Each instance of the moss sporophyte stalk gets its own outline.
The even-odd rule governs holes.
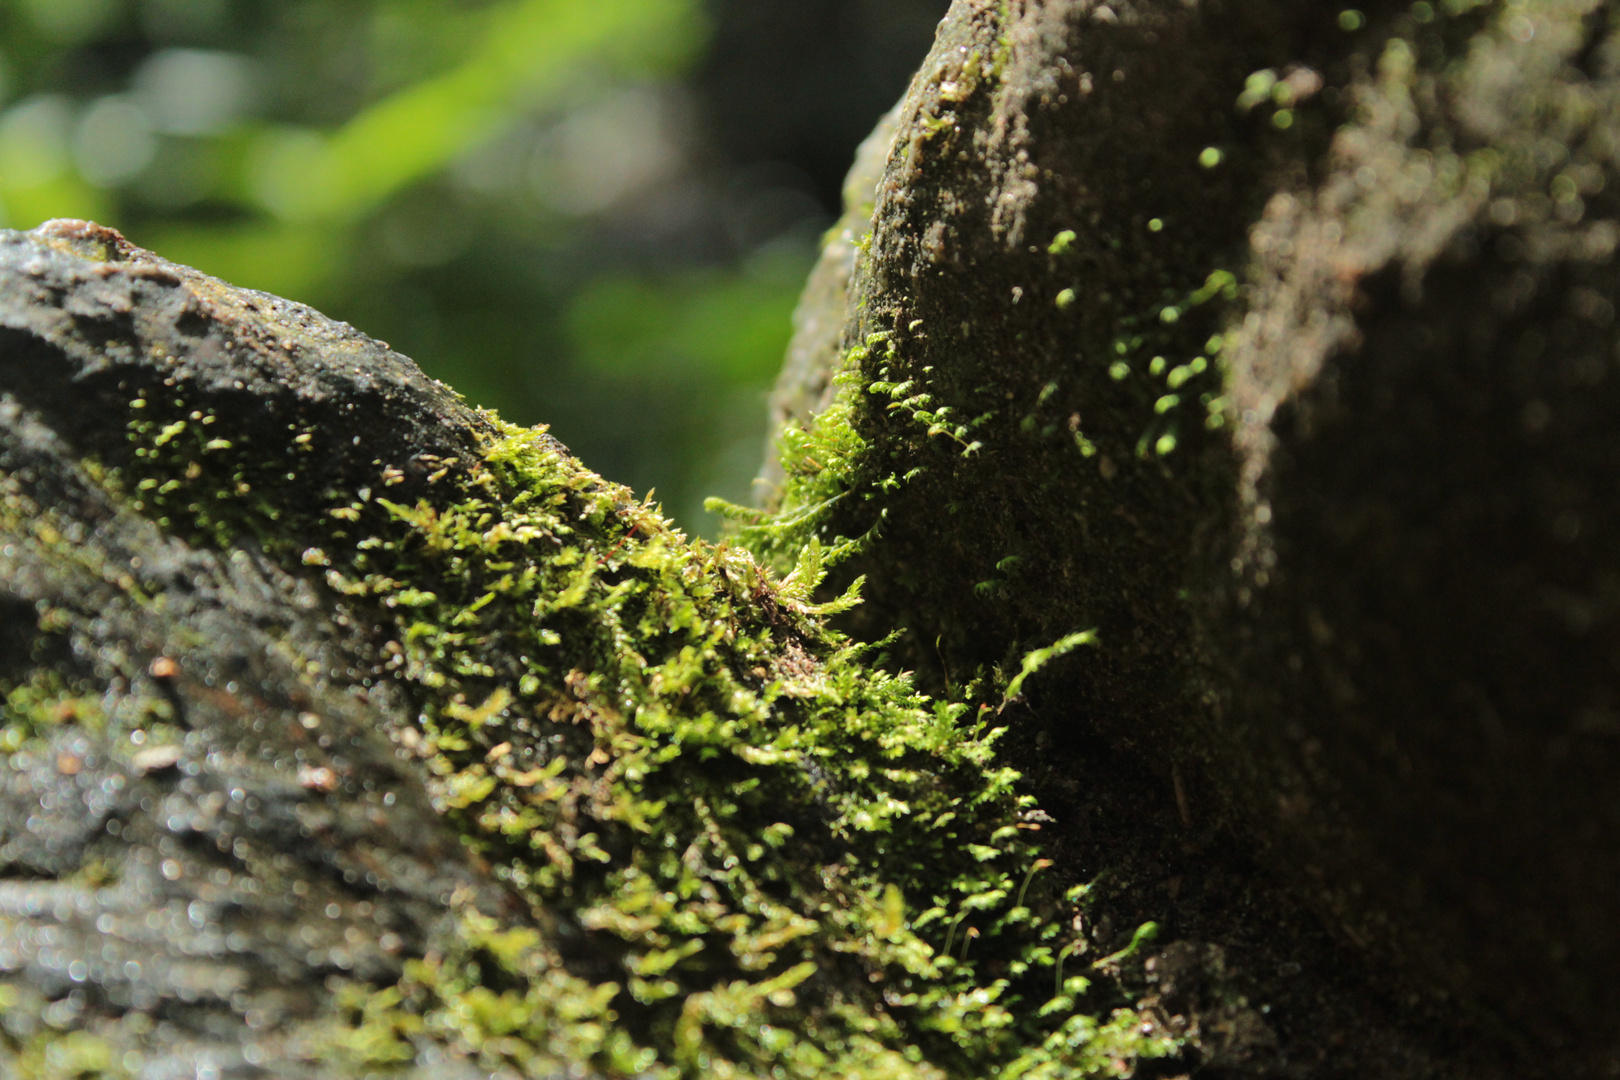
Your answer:
[[[477,461],[373,462],[374,481],[314,503],[301,485],[298,460],[335,437],[295,418],[274,445],[222,423],[182,385],[131,397],[127,452],[84,462],[85,473],[115,500],[198,546],[229,549],[249,536],[278,562],[318,581],[362,624],[417,717],[389,734],[419,762],[434,804],[480,861],[527,904],[526,919],[500,923],[456,895],[457,947],[411,959],[397,984],[346,983],[339,1020],[320,1023],[303,1042],[310,1057],[356,1072],[410,1062],[430,1043],[531,1077],[586,1063],[608,1075],[870,1077],[1118,1075],[1138,1059],[1175,1053],[1177,1043],[1118,994],[1062,965],[1083,948],[1071,929],[1081,893],[1062,889],[1034,841],[1042,818],[996,758],[992,713],[922,696],[907,680],[864,662],[869,650],[828,628],[826,616],[856,603],[856,593],[819,608],[809,600],[832,551],[811,534],[822,502],[841,497],[858,435],[834,423],[786,436],[786,454],[800,478],[817,477],[778,518],[752,523],[790,572],[779,577],[742,547],[686,539],[651,505],[586,470],[547,435],[485,418],[490,434]],[[5,714],[7,747],[25,745],[43,724],[72,723],[70,689],[35,683],[10,688]],[[972,455],[974,420],[960,422],[901,384],[884,394],[928,431]],[[7,516],[35,513],[8,493]]]

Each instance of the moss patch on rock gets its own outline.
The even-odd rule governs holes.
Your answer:
[[[212,1031],[262,1029],[262,991],[319,978],[274,1034],[278,1065],[237,1057],[244,1069],[349,1073],[467,1067],[531,1077],[579,1066],[603,1075],[1114,1076],[1179,1044],[1089,961],[1071,928],[1086,891],[1053,878],[1036,842],[1044,818],[995,756],[995,718],[930,698],[865,661],[870,650],[826,628],[815,556],[780,578],[740,548],[687,540],[649,505],[588,471],[542,430],[516,430],[465,408],[373,343],[300,307],[227,287],[131,248],[113,233],[69,223],[5,237],[7,266],[38,287],[8,314],[9,369],[1,531],[11,594],[36,615],[5,675],[8,763],[20,776],[41,766],[77,792],[79,776],[172,793],[123,806],[121,830],[219,837],[199,864],[159,837],[148,877],[189,891],[194,933],[211,934],[221,880],[250,912],[264,889],[289,893],[290,944],[349,934],[353,945],[291,950],[268,970],[246,938],[217,956],[258,990],[217,999]],[[32,997],[12,982],[11,1061],[30,1062],[30,1032],[102,1032],[112,1063],[199,1052],[153,1019],[181,990],[158,982],[52,1013],[79,971],[63,969],[63,989]],[[431,890],[441,910],[395,909],[414,877],[392,852],[408,829],[456,841]],[[277,836],[258,807],[271,790],[287,791],[302,829]],[[265,586],[250,598],[217,583],[236,568]],[[75,768],[54,731],[66,723],[84,743]],[[335,843],[329,886],[303,880]],[[131,866],[129,851],[97,832],[115,867]],[[182,940],[146,942],[171,967]],[[89,957],[95,932],[73,938]],[[210,784],[222,767],[247,773]]]
[[[1583,0],[1366,4],[1352,10],[1280,1],[1184,4],[1123,1],[955,6],[899,111],[832,373],[843,393],[811,423],[787,409],[776,515],[737,512],[742,540],[785,567],[810,542],[848,557],[829,577],[833,591],[864,575],[868,602],[838,625],[870,641],[904,630],[886,660],[948,699],[995,708],[1010,724],[1001,747],[1067,829],[1052,853],[1078,877],[1112,870],[1103,904],[1114,943],[1151,915],[1188,958],[1213,944],[1246,961],[1216,965],[1267,1012],[1247,1067],[1262,1071],[1333,1041],[1336,1068],[1395,1077],[1452,1069],[1597,1076],[1620,1067],[1620,1043],[1606,1030],[1620,940],[1605,915],[1620,892],[1615,825],[1610,544],[1614,458],[1615,28],[1613,5]],[[957,77],[986,55],[1001,56],[984,77]],[[1090,647],[1049,652],[1088,633]]]

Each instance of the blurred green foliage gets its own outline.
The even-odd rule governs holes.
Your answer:
[[[705,494],[746,502],[764,439],[764,396],[788,340],[792,306],[826,213],[794,178],[737,178],[715,168],[690,83],[710,37],[711,9],[693,0],[0,0],[0,221],[24,229],[52,217],[84,217],[120,228],[135,242],[233,282],[307,302],[386,340],[472,399],[520,423],[546,422],[597,470],[640,489],[653,488],[687,529],[714,531],[699,509]]]

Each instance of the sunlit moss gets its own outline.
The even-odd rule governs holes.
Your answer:
[[[531,925],[501,926],[457,899],[457,950],[416,960],[396,987],[352,985],[340,995],[339,1015],[300,1036],[307,1057],[352,1071],[403,1063],[434,1042],[472,1059],[537,1077],[578,1062],[615,1074],[782,1076],[1088,1075],[1175,1050],[1169,1036],[1079,975],[1060,976],[1076,902],[1043,881],[1028,797],[1014,792],[1015,773],[996,763],[989,715],[920,696],[906,679],[864,664],[865,650],[824,626],[829,606],[809,603],[825,562],[819,544],[796,543],[793,570],[783,580],[742,548],[687,540],[653,507],[583,468],[542,431],[503,427],[475,466],[433,461],[412,474],[379,460],[376,482],[312,505],[281,458],[312,452],[327,435],[293,423],[277,448],[226,435],[178,391],[131,404],[127,459],[93,469],[106,488],[149,517],[201,544],[229,546],[245,535],[376,619],[384,664],[408,691],[418,717],[390,734],[422,762],[434,804],[492,871],[529,902]],[[794,451],[834,475],[854,454],[815,435]],[[895,390],[917,423],[950,424],[914,395]],[[560,950],[558,934],[591,942],[587,950]]]
[[[105,718],[98,698],[83,690],[76,692],[57,675],[47,669],[35,669],[26,681],[10,687],[0,684],[0,690],[4,695],[0,702],[0,753],[14,753],[53,730],[74,726],[94,731],[104,726]]]

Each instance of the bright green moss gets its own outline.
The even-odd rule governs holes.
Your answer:
[[[132,1075],[114,1053],[109,1043],[96,1035],[83,1031],[63,1032],[44,1032],[28,1040],[13,1060],[16,1080],[121,1080]]]
[[[4,696],[0,703],[0,752],[11,754],[40,739],[52,730],[72,726],[83,727],[93,731],[100,729],[106,723],[99,700],[87,692],[75,692],[56,674],[47,670],[35,670],[27,680],[13,686],[0,685]]]
[[[726,517],[734,524],[739,539],[758,557],[779,570],[797,563],[802,553],[814,544],[819,551],[823,538],[832,541],[825,527],[833,509],[863,483],[865,473],[870,467],[866,443],[852,422],[865,381],[860,365],[872,343],[847,355],[833,381],[838,390],[831,404],[809,424],[791,423],[778,434],[778,452],[785,479],[777,509],[771,513],[710,499],[705,508]],[[829,551],[833,562],[855,551],[861,541],[838,537]],[[885,478],[891,487],[901,481],[892,475]]]
[[[995,759],[988,711],[973,718],[862,662],[865,651],[824,627],[828,607],[808,603],[829,551],[795,538],[793,571],[781,581],[744,549],[687,540],[649,505],[582,468],[541,432],[506,428],[473,469],[446,464],[398,498],[400,470],[379,461],[377,482],[314,507],[266,447],[222,444],[201,412],[180,401],[132,410],[130,460],[99,475],[146,514],[200,542],[228,544],[243,533],[326,584],[380,624],[383,658],[419,713],[392,735],[422,761],[434,803],[493,872],[529,903],[533,926],[498,926],[458,898],[458,950],[413,962],[399,985],[345,990],[341,1019],[306,1032],[306,1056],[350,1072],[401,1063],[432,1041],[487,1064],[537,1076],[580,1062],[613,1074],[780,1076],[1090,1075],[1175,1049],[1151,1021],[1126,1010],[1063,963],[1077,896],[1059,897],[1042,877],[1028,802]],[[844,491],[859,447],[850,429],[819,428],[788,444],[795,474]],[[901,408],[961,443],[971,431],[895,387]],[[815,485],[802,483],[779,536],[817,520]],[[293,425],[287,455],[321,442]]]
[[[710,499],[706,507],[731,519],[738,540],[779,571],[795,564],[811,544],[827,546],[829,566],[853,554],[882,531],[885,498],[931,468],[919,462],[945,454],[967,461],[984,451],[1002,409],[975,411],[963,401],[949,405],[931,385],[931,366],[918,370],[896,351],[893,333],[878,330],[846,354],[833,381],[838,390],[833,402],[809,424],[791,423],[778,433],[778,451],[784,479],[776,509],[769,513]],[[1153,355],[1136,395],[1144,400],[1134,454],[1140,459],[1173,453],[1190,404],[1202,407],[1191,422],[1211,430],[1226,425],[1229,401],[1221,391],[1221,335],[1210,336],[1203,354],[1188,356],[1173,365],[1161,355]],[[1130,378],[1140,358],[1158,348],[1180,354],[1187,351],[1186,335],[1176,328],[1185,313],[1217,301],[1232,301],[1238,292],[1236,277],[1226,270],[1215,270],[1199,287],[1181,292],[1168,290],[1165,300],[1141,313],[1118,320],[1108,372],[1115,383]],[[1076,426],[1065,432],[1060,422],[1039,416],[1061,385],[1049,380],[1017,424],[1020,435],[1042,441],[1065,436],[1084,459],[1095,457],[1097,445]],[[897,428],[910,443],[905,454],[881,455],[863,431]],[[1050,255],[1065,256],[1076,234],[1065,229],[1047,246]],[[1074,288],[1058,289],[1053,304],[1063,311],[1075,302]],[[865,532],[851,539],[839,529],[852,518],[865,523]],[[873,504],[871,513],[852,512],[850,502]]]

